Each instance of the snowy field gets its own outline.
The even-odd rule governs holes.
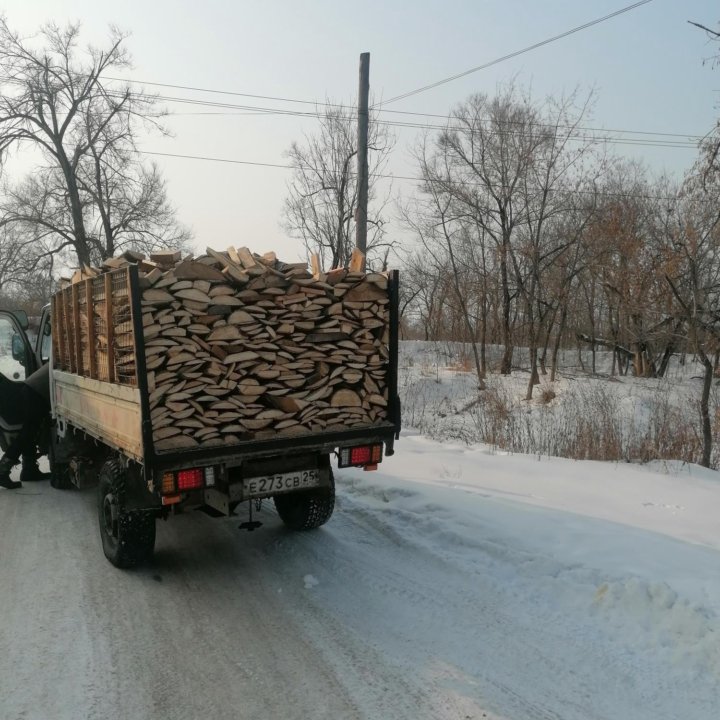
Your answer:
[[[637,378],[612,374],[612,354],[607,352],[596,352],[594,373],[591,353],[585,351],[581,360],[575,351],[561,353],[557,380],[551,383],[548,376],[543,374],[530,402],[525,400],[529,375],[522,348],[514,353],[514,369],[511,376],[488,373],[485,390],[478,395],[476,378],[469,346],[455,343],[401,342],[399,390],[402,403],[404,424],[440,440],[459,440],[468,443],[482,442],[501,449],[530,454],[572,458],[645,462],[656,459],[696,461],[701,457],[701,432],[699,408],[703,369],[692,357],[673,357],[664,378]],[[710,411],[716,434],[720,436],[720,386],[714,384],[711,392]],[[488,364],[490,368],[499,364],[500,347],[489,347]],[[711,459],[711,467],[720,468],[720,447],[715,446]]]
[[[471,375],[428,360],[437,350],[410,345],[403,347],[405,422],[412,416],[424,431],[408,428],[378,472],[336,471],[338,499],[335,515],[323,529],[303,535],[287,532],[267,502],[259,514],[264,526],[253,534],[237,532],[238,519],[212,520],[198,513],[160,524],[154,565],[135,572],[120,572],[105,562],[98,539],[93,492],[56,492],[43,483],[11,492],[0,490],[0,694],[0,718],[14,719],[316,718],[384,720],[716,720],[720,706],[720,477],[715,471],[669,460],[648,463],[575,460],[505,451],[496,444],[466,443],[481,422],[467,405],[473,395]],[[661,408],[685,413],[697,388],[692,369],[675,368],[668,402],[662,381],[631,382],[563,375],[552,402],[522,404],[523,376],[498,389],[539,437],[552,438],[552,428],[541,429],[549,407],[558,417],[573,417],[561,399],[586,397],[572,387],[599,383],[627,440]]]

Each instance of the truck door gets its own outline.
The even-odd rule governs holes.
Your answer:
[[[26,314],[21,311],[12,312],[0,311],[0,370],[9,380],[22,381],[36,370],[39,363],[27,337],[28,320]]]
[[[35,355],[37,362],[37,368],[49,362],[52,344],[51,331],[51,305],[46,305],[42,311],[38,334],[35,345]]]

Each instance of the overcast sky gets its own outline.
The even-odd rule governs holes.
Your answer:
[[[85,39],[101,44],[110,22],[131,33],[128,45],[135,61],[129,79],[312,102],[351,102],[357,94],[359,53],[371,52],[371,93],[378,102],[462,72],[551,37],[628,5],[632,0],[442,0],[367,0],[363,3],[340,0],[250,0],[190,2],[186,0],[62,0],[5,0],[3,7],[10,26],[27,35],[46,21],[82,21]],[[690,19],[715,28],[720,17],[718,0],[655,0],[641,7],[530,52],[433,89],[387,105],[386,110],[444,114],[473,92],[493,93],[498,84],[515,77],[519,84],[531,86],[534,97],[593,88],[597,91],[592,127],[660,133],[705,134],[720,115],[720,69],[702,61],[714,51],[703,32],[686,23]],[[157,157],[182,220],[194,230],[197,248],[245,245],[260,253],[272,249],[289,261],[301,256],[298,243],[286,237],[279,223],[289,171],[270,167]],[[165,106],[176,114],[167,121],[173,138],[149,137],[142,142],[144,150],[283,165],[288,146],[318,125],[315,119],[167,102]],[[613,152],[644,160],[654,170],[680,174],[694,162],[694,149],[617,143]],[[171,97],[288,110],[313,110],[312,105],[147,85],[146,89]],[[408,150],[418,130],[400,129],[391,169],[398,174],[412,173]],[[624,139],[669,141],[672,137],[625,134]],[[395,190],[408,196],[414,184],[397,180]],[[418,117],[413,121],[437,123],[438,119]]]

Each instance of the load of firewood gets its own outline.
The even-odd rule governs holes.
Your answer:
[[[105,262],[103,270],[111,270],[133,261],[139,268],[146,371],[154,442],[159,451],[365,427],[380,423],[387,417],[389,318],[388,277],[382,273],[364,273],[359,265],[322,272],[315,257],[310,272],[305,263],[283,263],[272,252],[262,256],[230,247],[225,253],[207,249],[206,256],[182,258],[178,251],[153,253],[149,260],[132,252]],[[102,270],[86,267],[71,280],[76,282],[90,278]]]

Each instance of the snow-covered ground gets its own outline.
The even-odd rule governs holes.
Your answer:
[[[489,709],[511,718],[716,718],[720,700],[720,481],[716,473],[693,466],[656,467],[536,458],[492,452],[485,448],[436,443],[421,436],[405,437],[400,454],[387,460],[380,475],[355,474],[342,484],[355,510],[388,527],[402,543],[421,548],[447,575],[459,570],[463,587],[444,586],[444,574],[421,569],[450,607],[461,610],[440,624],[408,608],[407,633],[412,622],[422,629],[409,655],[416,661],[423,655],[429,665],[452,637],[455,651],[453,669],[470,697],[483,698]],[[379,637],[392,638],[394,630],[387,624]]]
[[[444,426],[442,442],[408,429],[377,471],[337,470],[338,499],[335,515],[323,529],[300,535],[285,530],[268,502],[258,515],[265,525],[255,533],[238,533],[238,519],[212,520],[198,513],[159,523],[155,563],[137,572],[118,572],[102,557],[92,492],[57,492],[42,483],[0,495],[0,718],[29,720],[51,718],[295,718],[581,720],[715,720],[720,706],[720,478],[716,472],[677,462],[611,463],[506,453],[495,447],[447,439],[453,426]],[[443,368],[432,412],[440,423],[449,416],[446,379],[467,388],[472,378]],[[630,384],[610,383],[626,394]]]
[[[523,349],[515,351],[513,372],[509,377],[490,372],[485,382],[487,388],[478,395],[476,374],[468,371],[473,365],[470,347],[456,343],[401,343],[399,391],[402,403],[404,423],[437,439],[487,443],[500,448],[524,453],[584,459],[643,461],[654,459],[681,459],[695,463],[701,456],[701,432],[699,408],[703,369],[692,357],[673,357],[664,378],[640,378],[612,373],[612,353],[596,352],[594,373],[591,353],[584,351],[581,360],[575,350],[561,353],[558,376],[554,382],[549,382],[549,373],[542,376],[530,402],[525,400],[529,375]],[[716,434],[720,435],[720,394],[718,385],[713,385],[710,397],[710,412]],[[498,367],[501,347],[491,346],[488,350],[488,367]],[[711,467],[720,468],[720,449],[716,444],[711,457]]]

